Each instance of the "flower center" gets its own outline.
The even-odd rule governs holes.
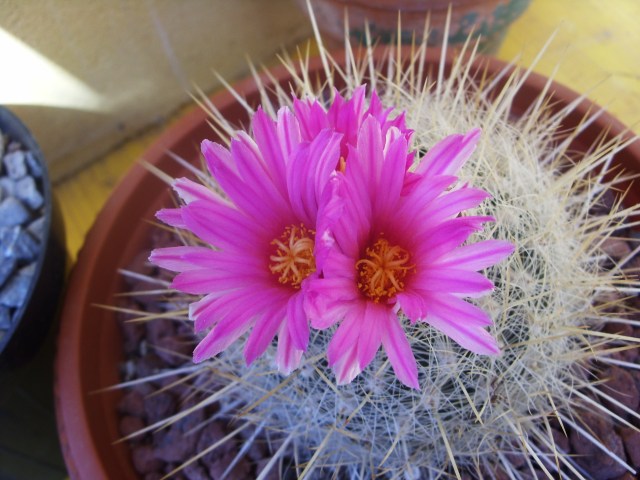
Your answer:
[[[301,282],[316,270],[315,259],[313,253],[315,231],[309,230],[302,224],[299,226],[293,225],[286,227],[284,231],[280,237],[273,240],[270,244],[275,246],[274,254],[269,257],[270,261],[269,268],[272,273],[278,277],[278,281],[282,284],[291,286],[295,288],[300,288]]]
[[[407,274],[415,270],[415,265],[410,265],[410,254],[400,246],[390,244],[386,239],[381,238],[365,250],[365,256],[356,263],[356,267],[358,274],[358,288],[363,294],[377,303],[381,300],[385,301],[404,290],[404,281]]]

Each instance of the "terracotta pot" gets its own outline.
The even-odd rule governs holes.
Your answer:
[[[119,364],[123,358],[120,328],[113,313],[94,305],[114,304],[114,294],[124,290],[124,282],[116,270],[130,264],[134,256],[149,244],[150,225],[144,220],[152,219],[155,211],[168,200],[167,186],[141,166],[137,164],[116,188],[90,231],[71,277],[63,311],[56,364],[56,407],[60,438],[71,479],[112,479],[125,480],[139,478],[132,465],[126,443],[113,444],[119,437],[116,403],[121,394],[117,392],[95,393],[99,390],[119,382]],[[173,176],[180,175],[181,169],[166,153],[167,149],[195,162],[198,158],[197,146],[203,138],[216,139],[202,111],[195,109],[159,138],[143,157],[146,161]],[[582,132],[571,147],[571,151],[584,152],[603,134],[607,140],[627,130],[622,124],[607,114],[602,114]],[[514,101],[514,115],[521,115],[543,89],[547,79],[533,73],[527,80]],[[247,123],[247,113],[227,91],[212,96],[212,101],[227,119],[236,124]],[[629,172],[640,173],[640,142],[635,142],[616,156],[616,161]],[[557,110],[576,100],[577,94],[560,85],[550,87],[553,94],[550,104]],[[589,111],[594,111],[593,104],[585,100],[564,120],[563,131],[575,128]],[[235,86],[236,90],[247,98],[249,104],[258,105],[259,96],[253,80],[249,79]],[[283,68],[276,68],[270,72],[281,84],[286,85],[290,74]],[[502,62],[491,59],[486,61],[488,75],[495,74],[505,66]],[[427,58],[427,70],[437,71],[439,52],[431,51]],[[309,62],[310,77],[321,76],[321,61],[315,59]],[[629,191],[628,202],[640,202],[640,187]],[[333,58],[344,58],[339,52]]]
[[[372,40],[390,44],[398,35],[398,12],[402,13],[400,36],[403,43],[409,44],[413,41],[420,42],[424,33],[425,21],[429,17],[429,36],[428,41],[430,45],[442,45],[444,38],[449,6],[451,5],[451,16],[448,42],[452,45],[463,44],[470,35],[474,38],[481,36],[480,49],[486,53],[496,52],[509,25],[525,11],[531,0],[316,0],[312,2],[313,11],[323,36],[341,43],[344,39],[345,13],[347,13],[350,38],[366,43],[365,26],[368,22]],[[306,12],[307,8],[306,0],[297,0],[300,7]]]

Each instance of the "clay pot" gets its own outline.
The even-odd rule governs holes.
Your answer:
[[[95,306],[113,304],[115,294],[124,290],[124,282],[117,270],[130,264],[136,254],[148,246],[151,227],[148,222],[159,207],[168,205],[168,187],[141,165],[136,165],[117,187],[101,212],[87,237],[71,277],[62,315],[55,369],[56,376],[55,393],[59,433],[65,459],[72,479],[107,479],[130,480],[139,478],[134,469],[126,443],[114,443],[119,437],[116,404],[122,394],[117,391],[95,393],[119,382],[119,365],[124,356],[120,329],[114,313]],[[158,139],[142,158],[172,176],[179,176],[182,170],[166,152],[171,151],[187,159],[198,161],[198,146],[203,138],[216,140],[216,136],[207,123],[205,113],[194,109]],[[625,127],[609,115],[603,113],[579,135],[569,150],[584,153],[595,140],[604,136],[605,141],[625,132]],[[520,90],[514,102],[514,115],[522,115],[543,89],[548,79],[532,73]],[[212,97],[212,101],[232,124],[248,124],[246,110],[226,91]],[[635,142],[619,153],[615,161],[630,173],[640,173],[640,142]],[[555,83],[548,91],[554,92],[549,103],[557,111],[577,99],[577,94]],[[562,127],[565,131],[577,127],[588,112],[596,111],[592,103],[584,100],[565,120]],[[254,81],[249,78],[234,87],[252,105],[257,105],[260,100]],[[504,68],[504,63],[489,58],[484,64],[477,63],[479,75],[486,70],[490,76]],[[437,73],[440,53],[432,50],[426,58],[426,69]],[[309,78],[322,77],[321,61],[316,58],[309,62]],[[290,75],[281,67],[271,70],[274,79],[286,86]],[[640,187],[630,188],[627,202],[640,202]],[[333,58],[344,58],[344,54],[336,53]],[[445,64],[448,71],[451,65],[450,61]]]
[[[400,11],[401,23],[400,37],[403,43],[409,44],[415,41],[419,43],[423,37],[427,16],[429,20],[429,44],[438,46],[443,43],[449,7],[451,5],[451,17],[448,38],[449,45],[463,44],[471,34],[472,39],[481,36],[480,49],[486,53],[496,52],[509,25],[525,11],[531,0],[316,0],[311,3],[315,18],[324,37],[341,43],[344,39],[345,19],[345,11],[347,13],[349,32],[352,39],[365,43],[366,39],[365,27],[368,22],[372,42],[393,43],[398,36],[398,15]],[[299,6],[307,13],[307,0],[297,0]]]

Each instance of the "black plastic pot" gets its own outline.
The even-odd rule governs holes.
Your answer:
[[[9,110],[0,105],[0,131],[14,141],[18,142],[27,150],[31,152],[42,171],[42,175],[36,179],[37,187],[44,199],[43,213],[44,217],[44,226],[41,247],[35,262],[35,268],[24,302],[13,311],[11,325],[0,338],[0,367],[14,367],[22,364],[31,359],[41,347],[55,317],[64,282],[66,258],[65,237],[62,219],[52,191],[46,163],[39,147],[28,128]],[[0,261],[5,261],[5,257],[0,253]]]

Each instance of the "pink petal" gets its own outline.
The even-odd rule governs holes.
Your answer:
[[[186,246],[182,247],[172,247],[153,250],[150,260],[163,268],[181,272],[193,272],[192,274],[184,275],[182,279],[191,278],[195,281],[220,280],[237,278],[258,280],[268,282],[273,279],[271,274],[265,266],[265,259],[260,255],[251,255],[244,252],[224,251],[219,251],[204,247]],[[213,287],[210,291],[214,291]]]
[[[286,107],[282,107],[277,114],[277,134],[282,154],[285,159],[290,158],[297,149],[302,141],[299,123],[291,111]]]
[[[444,255],[435,262],[437,265],[468,270],[480,270],[496,264],[514,252],[515,247],[512,243],[499,240],[490,239],[457,248]]]
[[[329,124],[326,111],[323,108],[316,100],[300,100],[294,97],[293,106],[294,113],[299,123],[303,139],[309,141],[315,137],[321,130],[329,128]]]
[[[242,291],[233,292],[216,299],[205,301],[196,308],[190,308],[190,316],[197,309],[199,316],[195,316],[196,326],[196,331],[201,331],[203,323],[214,324],[213,328],[200,343],[194,352],[194,361],[198,362],[215,355],[226,349],[250,328],[257,318],[258,323],[263,320],[266,314],[284,312],[286,305],[278,295],[271,292],[256,294],[254,289],[246,289]],[[278,318],[282,321],[282,314]]]
[[[402,310],[402,311],[413,323],[420,319],[425,318],[427,310],[423,296],[410,290],[405,290],[405,291],[397,294],[396,298],[397,304]]]
[[[288,152],[283,152],[280,140],[278,136],[275,121],[271,118],[259,107],[252,119],[252,130],[256,145],[264,160],[266,169],[271,174],[273,182],[280,192],[286,192],[286,161],[285,154]]]
[[[386,324],[386,328],[382,328],[382,343],[397,378],[404,384],[419,391],[420,388],[418,380],[417,364],[410,345],[398,318],[394,315],[390,315]]]
[[[310,157],[315,160],[315,167],[312,171],[315,182],[313,190],[316,198],[316,203],[319,203],[330,179],[334,176],[336,166],[339,160],[339,146],[342,135],[334,133],[330,135],[328,131],[326,134],[319,134],[310,145],[309,152]]]
[[[389,118],[389,116],[393,110],[393,108],[383,108],[382,104],[375,89],[372,93],[370,103],[369,109],[365,112],[365,116],[372,115],[378,120],[382,127],[382,131],[386,134],[392,126],[399,131],[408,143],[410,141],[413,131],[406,128],[405,113],[404,111],[399,113],[395,118]],[[411,164],[411,163],[405,164],[405,171]]]
[[[492,220],[490,217],[458,217],[441,223],[437,228],[428,230],[422,235],[416,234],[413,239],[414,241],[411,247],[412,253],[423,262],[428,263],[432,263],[446,254],[457,248],[468,239],[471,234],[481,229],[484,222]]]
[[[477,354],[490,355],[498,355],[500,352],[497,342],[484,328],[475,326],[467,325],[455,324],[435,316],[429,316],[426,322],[445,334],[466,349]]]
[[[466,161],[475,149],[477,143],[481,132],[479,129],[473,129],[465,135],[458,134],[449,136],[438,143],[429,150],[422,160],[416,171],[417,172],[427,176],[446,175],[455,174],[458,170]]]
[[[323,329],[327,328],[343,318],[344,314],[354,302],[359,301],[361,297],[355,279],[356,273],[354,260],[333,249],[326,258],[323,278],[309,278],[304,285],[305,293],[305,310],[314,328]]]
[[[202,294],[206,294],[213,291],[220,291],[222,292],[257,283],[260,284],[252,274],[243,272],[232,275],[222,275],[214,276],[210,270],[206,269],[199,269],[197,270],[187,270],[175,276],[171,284],[171,288],[186,293],[197,295]]]
[[[405,138],[400,130],[394,127],[389,127],[386,132],[382,128],[382,132],[384,139],[384,156],[386,157],[392,144],[396,142],[396,140],[401,139],[405,140],[404,141],[405,146],[407,143]],[[403,176],[407,172],[402,171]]]
[[[376,90],[374,89],[371,95],[370,104],[368,109],[366,113],[375,117],[381,124],[385,124],[386,121],[389,114],[392,110],[391,108],[385,109],[383,107]]]
[[[217,324],[196,347],[193,354],[193,362],[199,363],[218,354],[234,342],[250,328],[253,319],[247,315],[235,318]]]
[[[408,174],[410,181],[405,181],[402,193],[403,199],[398,211],[394,214],[403,222],[408,223],[413,223],[413,218],[418,214],[428,208],[438,197],[442,195],[443,191],[457,180],[456,177],[449,176],[424,177]]]
[[[363,123],[358,136],[357,144],[357,159],[352,158],[356,155],[350,152],[349,156],[350,160],[347,164],[346,175],[361,183],[365,189],[372,202],[380,192],[378,187],[380,183],[381,172],[384,161],[383,154],[383,140],[380,125],[374,117],[367,117]]]
[[[367,302],[363,318],[359,320],[361,324],[365,328],[361,328],[357,343],[357,350],[358,366],[361,371],[369,365],[375,356],[380,346],[382,339],[382,332],[390,318],[395,316],[391,309],[386,305],[377,305],[371,302]]]
[[[408,153],[406,160],[405,169],[405,179],[409,174],[414,175],[410,172],[409,171],[410,167],[414,164],[416,155],[416,152],[417,151],[413,150]],[[410,145],[410,139],[411,135],[410,134],[405,136],[406,139],[407,137],[407,141]],[[414,132],[410,131],[408,131],[412,134]]]
[[[355,363],[355,368],[359,374],[356,351],[357,353],[357,340],[362,326],[360,321],[363,318],[364,308],[363,302],[357,302],[352,305],[350,310],[334,334],[328,346],[327,351],[328,364],[332,367],[346,355],[349,356],[352,350],[354,354],[349,363]],[[348,371],[353,370],[352,366],[346,365],[342,366]]]
[[[478,354],[494,355],[500,352],[496,341],[483,327],[492,323],[486,313],[480,309],[451,295],[441,295],[429,297],[428,306],[429,312],[425,321],[439,330],[468,350]]]
[[[331,231],[339,220],[344,211],[344,203],[338,193],[340,188],[339,183],[343,177],[333,174],[332,175],[322,193],[320,199],[316,221],[316,233],[314,249],[314,253],[317,271],[322,273],[325,261],[335,243]]]
[[[321,196],[339,159],[339,148],[340,136],[325,129],[311,143],[302,147],[296,154],[288,166],[287,177],[287,182],[290,204],[298,219],[307,225],[315,225]]]
[[[205,322],[203,321],[205,316],[209,316],[212,311],[213,313],[215,302],[223,295],[217,292],[211,293],[204,296],[197,301],[189,304],[189,318],[197,322],[199,318],[201,323],[200,329],[194,327],[194,331],[198,332],[210,327],[218,320],[216,319]]]
[[[342,319],[344,315],[348,310],[353,301],[357,301],[359,297],[355,284],[350,279],[342,277],[335,277],[333,278],[319,278],[310,280],[308,290],[305,294],[305,301],[304,306],[306,314],[310,320],[313,328],[320,329],[326,329]]]
[[[265,352],[267,348],[271,343],[283,322],[285,315],[285,309],[281,308],[277,308],[269,311],[256,321],[245,345],[244,352],[246,363],[249,365]]]
[[[494,286],[492,282],[482,275],[476,272],[465,271],[467,270],[438,268],[426,268],[421,271],[418,267],[418,271],[411,280],[410,288],[414,288],[436,292],[445,292],[474,297],[480,296],[485,293],[492,290]]]
[[[371,202],[368,191],[363,182],[359,181],[357,175],[352,175],[339,182],[337,194],[345,206],[339,221],[335,222],[331,230],[331,235],[340,251],[353,259],[357,259],[360,254],[360,249],[370,234],[372,212],[371,207]],[[352,158],[351,165],[358,161]],[[347,164],[347,169],[351,168]]]
[[[397,209],[397,205],[400,199],[400,192],[402,191],[405,172],[406,156],[408,147],[405,138],[399,135],[399,131],[394,128],[391,130],[397,132],[398,136],[388,147],[380,173],[373,199],[373,207],[374,215],[384,217],[394,214]]]
[[[257,248],[252,251],[239,251],[235,249],[224,250],[212,250],[211,259],[211,263],[206,267],[215,270],[212,275],[225,275],[239,273],[245,273],[257,277],[273,279],[272,274],[267,268],[265,264],[265,258]]]
[[[270,307],[278,306],[284,308],[289,297],[282,290],[262,288],[258,289],[251,285],[221,294],[218,290],[213,294],[209,294],[201,300],[190,305],[189,310],[189,316],[194,319],[194,330],[198,332],[211,327],[217,322],[229,316],[245,315],[254,316],[260,315]]]
[[[286,209],[286,204],[283,196],[273,183],[270,173],[258,153],[253,148],[253,141],[249,138],[240,134],[231,142],[231,154],[236,163],[237,171],[212,153],[221,149],[223,147],[204,140],[202,148],[210,169],[221,187],[232,201],[236,208],[258,221],[263,221],[272,224],[281,222],[281,218]]]
[[[221,166],[216,171],[216,178],[237,209],[241,211],[246,215],[252,217],[253,220],[270,224],[278,224],[282,222],[283,212],[286,212],[286,208],[285,203],[273,186],[269,184],[270,179],[256,175],[254,179],[246,182],[237,177],[231,170]],[[236,159],[240,155],[236,153]]]
[[[168,208],[157,211],[155,215],[157,219],[170,226],[177,228],[186,228],[183,220],[181,208]]]
[[[179,178],[173,181],[173,188],[183,201],[188,204],[197,200],[202,200],[221,201],[218,195],[204,185],[194,182],[186,178]]]
[[[309,340],[309,322],[304,307],[304,295],[299,293],[293,295],[289,300],[287,304],[286,315],[286,323],[292,342],[293,347],[300,350],[306,350]]]
[[[353,92],[349,100],[345,100],[336,90],[334,100],[328,111],[328,119],[333,128],[338,132],[344,134],[344,140],[341,149],[341,155],[348,159],[348,154],[347,145],[355,143],[361,127],[361,122],[363,118],[363,108],[366,90],[364,86],[359,86]]]
[[[483,190],[471,188],[462,188],[445,194],[434,200],[429,207],[427,212],[422,212],[421,219],[428,223],[425,227],[428,225],[435,225],[447,219],[453,218],[461,212],[471,208],[477,207],[484,200],[491,196]]]
[[[431,314],[444,319],[452,323],[477,326],[487,326],[492,324],[492,321],[485,311],[474,305],[452,295],[440,293],[424,292],[428,311],[427,322]]]
[[[362,371],[359,366],[357,358],[357,348],[355,344],[354,345],[350,345],[346,351],[342,353],[341,357],[336,360],[332,367],[336,376],[338,385],[344,385],[350,383]]]
[[[232,170],[237,174],[237,166],[235,160],[228,149],[222,145],[205,139],[201,143],[201,152],[203,155],[207,164],[210,174],[215,177],[215,172],[214,165],[221,164]]]
[[[280,329],[278,336],[278,341],[276,359],[276,364],[279,371],[285,375],[290,374],[293,370],[297,369],[300,364],[303,353],[303,351],[294,347],[287,327],[283,324]]]
[[[182,209],[183,220],[187,228],[207,243],[218,248],[242,249],[248,251],[254,251],[257,246],[265,246],[262,248],[268,249],[274,232],[264,232],[262,225],[246,217],[236,210],[222,205],[211,202],[195,201]]]
[[[206,267],[211,268],[214,264],[212,260],[215,258],[215,252],[211,249],[206,247],[188,246],[179,246],[177,247],[170,247],[155,249],[150,253],[149,261],[162,268],[177,272],[204,268]]]
[[[332,250],[326,259],[323,271],[325,279],[334,278],[336,277],[345,278],[352,282],[354,286],[352,290],[356,288],[355,286],[357,273],[355,266],[357,259],[349,256],[337,250]],[[351,292],[335,292],[338,294],[343,295],[347,294],[351,298]]]

